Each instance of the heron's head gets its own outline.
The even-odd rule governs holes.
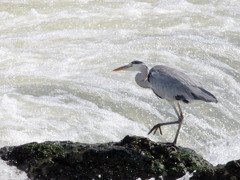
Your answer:
[[[113,70],[114,71],[126,70],[131,71],[140,71],[142,67],[146,67],[146,66],[143,62],[135,60],[136,61],[133,61],[127,65],[123,66]]]

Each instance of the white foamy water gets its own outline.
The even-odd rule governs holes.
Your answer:
[[[148,137],[156,141],[173,141],[178,126],[163,127],[163,136],[156,135],[146,136],[152,126],[160,122],[174,121],[176,117],[170,105],[165,100],[160,100],[149,90],[138,87],[134,80],[135,72],[113,72],[112,70],[136,59],[143,61],[150,67],[160,64],[176,68],[195,78],[208,90],[218,98],[219,104],[199,102],[182,105],[185,117],[178,141],[178,145],[188,147],[195,150],[214,165],[236,159],[240,159],[240,93],[240,1],[236,0],[228,1],[179,0],[143,1],[130,0],[106,1],[46,0],[40,1],[30,0],[22,1],[18,0],[12,1],[0,0],[0,146],[18,145],[34,141],[40,142],[50,140],[69,140],[90,143],[116,141],[121,139],[126,135],[136,135]],[[1,179],[26,179],[24,175],[20,174],[13,168],[8,168],[2,160],[0,165],[4,170],[0,172]]]

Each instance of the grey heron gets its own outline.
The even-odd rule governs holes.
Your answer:
[[[178,128],[173,142],[174,146],[177,142],[180,129],[182,125],[183,119],[184,118],[179,102],[188,103],[194,100],[199,100],[207,102],[213,102],[217,103],[218,102],[215,96],[206,90],[200,85],[192,79],[185,74],[175,69],[166,66],[160,65],[155,66],[149,70],[149,69],[143,62],[135,60],[127,65],[114,69],[114,71],[125,70],[134,71],[138,71],[135,77],[135,80],[138,85],[143,88],[151,88],[157,97],[167,100],[173,108],[179,120],[176,121],[156,124],[149,132],[148,135],[154,131],[154,135],[159,128],[160,134],[162,134],[161,126],[176,124],[178,124]]]

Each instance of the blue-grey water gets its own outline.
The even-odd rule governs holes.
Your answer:
[[[179,137],[178,144],[195,150],[214,165],[236,159],[240,159],[240,18],[240,0],[227,1],[203,0],[113,0],[100,1],[86,0],[82,1],[72,0],[44,0],[40,1],[30,0],[18,0],[14,1],[0,0],[0,134],[0,147],[12,145],[18,145],[34,141],[40,142],[50,140],[68,140],[89,143],[118,141],[126,135],[135,135],[148,137],[155,141],[173,141],[178,126],[162,127],[163,135],[146,135],[152,126],[158,123],[176,120],[176,115],[167,101],[158,99],[151,90],[141,88],[134,81],[135,72],[114,72],[111,70],[137,59],[146,63],[150,68],[158,64],[164,65],[179,69],[198,81],[218,98],[219,104],[211,103],[197,102],[182,105],[185,118]],[[1,160],[0,165],[0,179],[27,179],[26,174],[18,171]]]

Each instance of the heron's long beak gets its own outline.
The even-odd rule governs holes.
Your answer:
[[[129,68],[129,65],[124,65],[126,66],[123,66],[113,70],[114,71],[116,71],[125,70]]]

